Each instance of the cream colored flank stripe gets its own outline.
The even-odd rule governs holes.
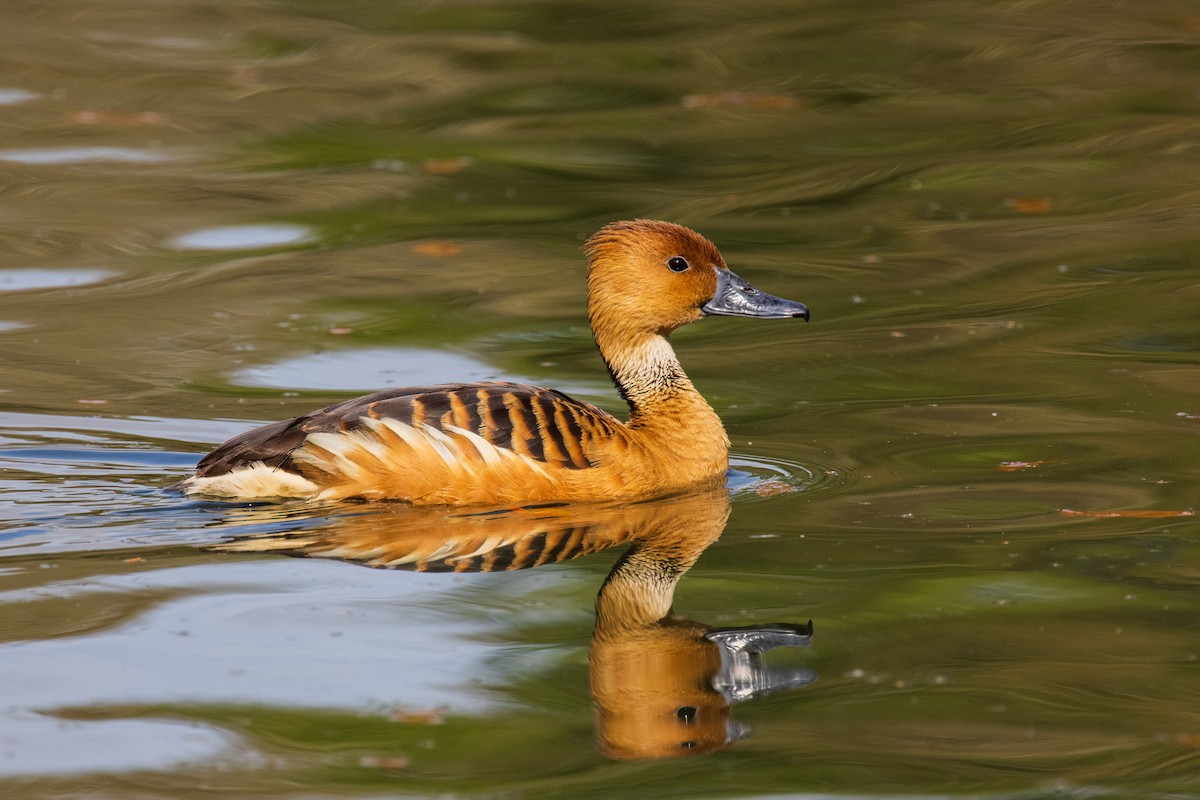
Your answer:
[[[510,422],[512,426],[512,449],[519,454],[541,460],[540,453],[534,453],[531,443],[536,437],[530,426],[530,411],[512,392],[506,392],[503,396],[504,405],[507,409]],[[539,440],[537,450],[541,450]]]
[[[449,393],[450,410],[443,418],[443,428],[447,423],[447,421],[451,421],[454,426],[470,431],[473,427],[470,410],[459,395],[456,393]]]
[[[411,417],[409,421],[415,426],[426,423],[425,414],[425,403],[418,397],[414,397],[411,402]]]
[[[560,462],[568,460],[568,457],[559,444],[560,435],[554,426],[553,417],[547,417],[547,408],[548,402],[539,397],[535,397],[530,400],[535,422],[537,437],[540,442],[544,461],[550,462]],[[552,416],[553,407],[549,409]]]

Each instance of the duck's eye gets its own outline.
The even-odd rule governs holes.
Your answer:
[[[674,256],[668,260],[667,265],[669,269],[675,272],[681,272],[686,271],[689,267],[688,261],[684,258],[680,256]]]

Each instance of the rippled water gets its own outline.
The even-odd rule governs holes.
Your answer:
[[[0,794],[22,797],[877,797],[1200,797],[1200,280],[1200,11],[1180,0],[1139,3],[364,3],[232,2],[215,5],[10,2],[0,33],[0,173]],[[620,410],[584,325],[582,239],[607,221],[640,216],[677,220],[708,234],[743,277],[812,308],[811,325],[711,319],[674,337],[685,367],[725,420],[735,451],[726,493],[585,514],[553,508],[491,518],[421,516],[397,507],[205,504],[161,492],[214,444],[244,429],[369,389],[457,377],[529,380]],[[675,622],[596,612],[595,599],[626,548],[692,566],[674,588]],[[811,643],[792,637],[743,670],[721,630],[814,621]]]

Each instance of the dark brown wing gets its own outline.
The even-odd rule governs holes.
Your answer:
[[[593,466],[587,455],[589,444],[598,438],[609,438],[623,426],[617,419],[593,405],[571,399],[558,391],[512,383],[473,383],[401,388],[359,397],[285,421],[269,424],[236,436],[205,456],[196,467],[196,477],[214,477],[255,462],[299,473],[291,457],[311,433],[352,431],[362,426],[362,418],[393,418],[409,424],[426,424],[443,430],[448,424],[476,433],[491,443],[544,462],[579,470]]]

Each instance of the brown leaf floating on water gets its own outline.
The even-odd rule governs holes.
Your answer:
[[[1019,471],[1031,469],[1056,462],[1049,460],[1035,460],[1033,461],[1003,461],[997,467],[998,470],[1006,472]]]
[[[1011,198],[1004,201],[1004,205],[1014,211],[1028,214],[1047,213],[1051,207],[1051,202],[1049,198],[1045,197],[1031,197],[1029,198]]]
[[[70,111],[68,117],[72,123],[84,125],[108,125],[125,127],[143,125],[162,125],[165,121],[164,115],[154,111],[131,112],[120,112],[89,110]]]
[[[1066,516],[1078,516],[1096,518],[1133,518],[1150,519],[1194,516],[1195,512],[1191,510],[1163,510],[1141,509],[1100,511],[1086,511],[1062,508],[1059,513]]]
[[[468,167],[472,162],[471,158],[463,156],[454,158],[444,159],[431,159],[425,160],[422,164],[422,169],[426,174],[437,175],[447,175],[456,173]]]
[[[757,495],[761,497],[766,497],[790,493],[797,491],[797,487],[782,481],[774,480],[768,480],[756,486],[754,490]]]
[[[796,98],[786,95],[782,95],[731,91],[717,93],[689,95],[683,98],[683,106],[688,109],[718,109],[741,108],[759,111],[773,111],[796,109],[799,104]]]
[[[422,255],[441,257],[449,257],[456,256],[462,253],[462,247],[454,242],[446,240],[430,240],[413,244],[409,248],[411,252]]]
[[[408,724],[433,725],[439,725],[443,723],[445,710],[441,707],[425,709],[398,709],[391,714],[391,719],[396,722]]]
[[[364,756],[359,759],[360,766],[370,768],[374,768],[390,770],[403,770],[409,767],[409,759],[404,757],[386,757]]]

